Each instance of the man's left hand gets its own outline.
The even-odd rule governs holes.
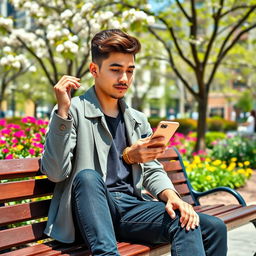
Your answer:
[[[175,191],[171,190],[168,189],[163,191],[159,194],[159,198],[164,201],[166,202],[166,210],[172,219],[176,217],[175,210],[179,210],[181,215],[180,220],[181,226],[182,228],[186,227],[187,232],[191,229],[195,229],[198,225],[199,227],[199,217],[197,213],[196,213],[191,205],[185,202],[181,199],[178,196]]]

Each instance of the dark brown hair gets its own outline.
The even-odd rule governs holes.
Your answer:
[[[115,52],[126,53],[135,55],[140,51],[141,47],[141,46],[140,42],[136,38],[129,35],[118,29],[111,29],[107,30],[104,30],[96,34],[93,38],[91,42],[91,47],[92,61],[100,66],[103,60],[108,58],[110,54],[110,53]]]

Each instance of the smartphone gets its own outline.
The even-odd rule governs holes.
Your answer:
[[[178,122],[168,121],[160,121],[154,133],[152,134],[151,138],[159,137],[161,136],[165,138],[164,140],[164,144],[167,145],[171,138],[174,134],[177,129],[178,129],[179,125],[179,123]]]

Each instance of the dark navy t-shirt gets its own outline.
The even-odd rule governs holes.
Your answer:
[[[106,184],[109,191],[114,192],[124,192],[129,194],[133,194],[134,190],[133,186],[131,166],[125,163],[122,158],[122,152],[128,145],[125,126],[124,120],[121,110],[116,118],[105,115],[108,127],[113,137],[113,141],[109,152],[107,166],[107,171]]]

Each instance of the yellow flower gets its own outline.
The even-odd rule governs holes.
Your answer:
[[[246,174],[245,170],[243,169],[239,169],[238,168],[237,173],[243,174]]]
[[[197,163],[201,163],[201,160],[199,156],[194,156],[194,161],[197,165]]]
[[[206,157],[205,162],[209,162],[207,163],[211,162],[211,159],[209,158],[207,158]]]
[[[243,163],[240,163],[239,161],[238,166],[240,167],[244,167]]]
[[[208,166],[207,169],[209,171],[214,172],[216,169],[216,167],[212,166]]]
[[[212,177],[208,175],[207,177],[206,175],[206,180],[208,181],[212,180]]]
[[[185,160],[186,161],[183,161],[185,167],[189,166],[189,162]]]
[[[227,165],[226,164],[222,164],[220,167],[223,169],[226,169],[227,167]]]
[[[237,160],[236,156],[235,158],[234,156],[232,159],[231,157],[231,162],[236,162]]]
[[[16,146],[17,151],[18,150],[22,150],[24,147],[24,146],[19,144],[19,145]]]
[[[212,163],[212,164],[216,166],[219,166],[222,162],[222,161],[218,159],[216,160]]]
[[[249,166],[250,164],[250,162],[249,161],[245,161],[244,164],[245,166]]]

